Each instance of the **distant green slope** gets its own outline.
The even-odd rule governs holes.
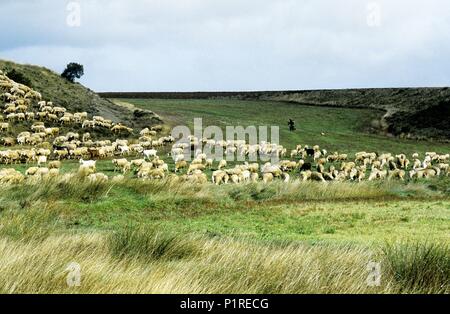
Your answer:
[[[318,90],[281,91],[225,92],[156,92],[130,93],[120,92],[100,93],[104,98],[152,99],[218,99],[257,100],[287,102],[295,104],[309,105],[327,107],[376,109],[381,113],[375,133],[387,135],[394,135],[414,139],[435,139],[450,141],[450,87],[440,88],[382,88],[360,89]]]
[[[80,112],[85,111],[92,115],[99,115],[117,122],[122,122],[132,127],[148,126],[153,124],[160,123],[159,117],[155,116],[151,111],[137,112],[129,108],[118,106],[106,99],[100,97],[93,91],[78,83],[71,83],[60,77],[60,75],[46,68],[34,65],[20,64],[4,60],[0,60],[0,70],[8,71],[14,69],[22,74],[31,81],[32,85],[31,87],[42,94],[44,100],[51,101],[56,105],[65,107],[71,112]]]

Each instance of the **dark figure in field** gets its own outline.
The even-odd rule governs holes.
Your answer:
[[[290,131],[294,131],[296,130],[295,126],[295,122],[291,119],[290,118],[288,123],[289,129]]]

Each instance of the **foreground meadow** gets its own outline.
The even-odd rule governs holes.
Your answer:
[[[287,184],[277,182],[267,185],[260,183],[235,186],[189,185],[168,180],[144,182],[130,179],[120,183],[90,183],[80,179],[68,182],[52,180],[37,184],[30,183],[19,186],[3,186],[0,195],[0,292],[5,293],[448,293],[450,273],[449,230],[450,204],[448,179],[423,182],[375,182],[327,184],[294,182]],[[79,264],[81,277],[80,286],[67,286],[71,263]],[[380,264],[380,285],[367,284],[372,272],[370,262]]]

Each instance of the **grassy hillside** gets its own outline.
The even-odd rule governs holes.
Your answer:
[[[85,87],[78,83],[71,83],[64,79],[57,73],[43,67],[25,64],[19,64],[4,60],[0,60],[0,69],[7,72],[13,69],[25,76],[31,83],[31,87],[42,94],[44,100],[51,101],[56,105],[65,107],[71,112],[81,112],[85,111],[92,115],[99,115],[117,122],[122,122],[132,127],[138,127],[155,123],[160,123],[160,119],[149,111],[136,111],[135,108],[129,108],[115,105],[106,99],[100,97],[93,91]]]
[[[448,141],[450,137],[450,88],[404,88],[324,90],[300,91],[284,91],[232,92],[217,92],[145,93],[102,93],[102,97],[115,98],[154,99],[212,99],[257,100],[280,101],[306,105],[346,108],[359,108],[380,110],[383,114],[379,117],[378,121],[374,126],[373,132],[385,135],[390,134],[402,137],[415,138],[433,138]]]
[[[373,122],[378,120],[384,113],[379,110],[360,108],[344,108],[302,105],[293,103],[270,101],[245,101],[224,99],[208,100],[186,100],[132,99],[119,99],[123,103],[130,103],[138,107],[151,110],[164,117],[167,124],[173,126],[186,124],[192,128],[194,118],[203,118],[204,127],[211,125],[216,125],[225,129],[226,125],[235,126],[240,126],[280,125],[280,143],[288,148],[295,148],[295,144],[306,144],[313,145],[318,144],[329,151],[337,151],[349,153],[360,151],[371,151],[401,153],[407,153],[433,151],[445,153],[450,151],[450,144],[446,143],[388,137],[372,133]],[[290,117],[296,121],[297,131],[291,133],[288,129],[287,122]],[[326,135],[321,135],[322,131]]]
[[[450,88],[400,88],[398,89],[373,89],[339,90],[310,91],[287,93],[281,93],[273,95],[267,95],[262,97],[272,100],[280,100],[306,104],[312,104],[322,106],[331,106],[380,109],[385,111],[378,129],[382,132],[386,132],[407,137],[422,137],[446,139],[450,139]]]

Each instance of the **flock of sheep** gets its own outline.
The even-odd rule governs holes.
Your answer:
[[[5,165],[24,164],[29,165],[24,174],[13,168],[4,168],[0,170],[0,183],[20,183],[30,180],[42,180],[50,178],[69,180],[75,176],[84,177],[93,182],[112,180],[116,181],[123,180],[126,174],[131,173],[134,177],[145,180],[171,178],[185,182],[204,183],[209,181],[204,170],[212,170],[211,182],[217,185],[231,183],[235,184],[260,181],[269,182],[278,179],[287,182],[291,180],[312,181],[351,181],[417,178],[426,178],[442,176],[450,176],[449,155],[429,152],[422,156],[416,153],[410,156],[403,154],[396,155],[371,152],[359,152],[352,156],[336,152],[330,153],[316,145],[312,147],[299,145],[288,154],[287,149],[280,145],[265,142],[253,146],[241,140],[227,141],[216,141],[212,139],[189,137],[187,143],[174,143],[175,139],[170,136],[161,136],[162,126],[156,126],[140,130],[138,138],[130,138],[134,130],[120,123],[115,123],[100,116],[94,116],[90,121],[86,112],[70,113],[64,108],[43,100],[41,94],[24,85],[13,81],[0,71],[0,97],[5,102],[0,119],[0,134],[11,133],[13,126],[25,126],[30,128],[14,136],[2,137],[0,143],[9,149],[0,150],[0,163]],[[226,159],[215,161],[205,152],[220,149],[225,155],[254,160],[276,156],[280,161],[273,163],[245,163],[229,165]],[[88,131],[92,129],[108,129],[111,135],[125,135],[131,139],[95,140]],[[110,159],[117,174],[110,179],[107,175],[97,171],[97,160]],[[77,172],[61,174],[60,170],[64,160],[77,160],[80,164]],[[61,135],[60,127],[78,126],[85,130],[82,134],[71,132]],[[160,150],[174,160],[174,165],[170,167],[160,156]],[[195,150],[195,146],[205,148]]]

